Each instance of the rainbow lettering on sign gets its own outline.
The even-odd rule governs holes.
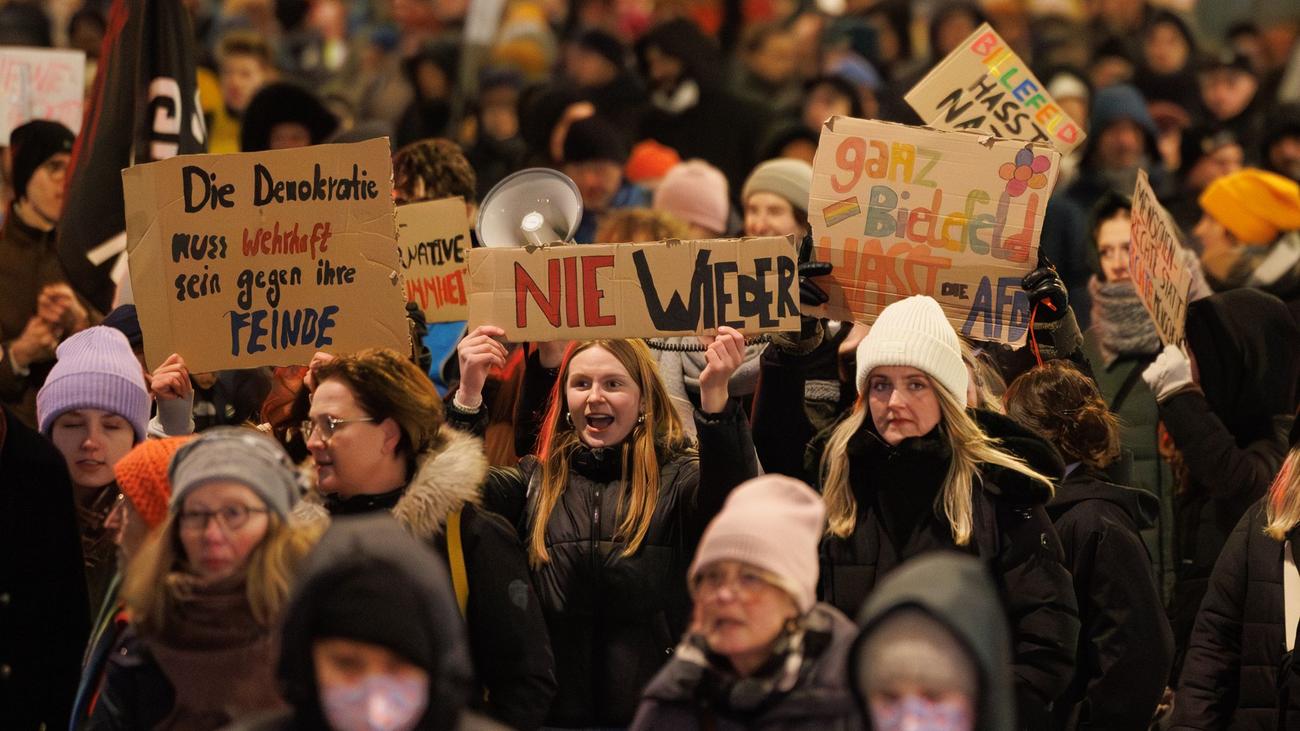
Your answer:
[[[1009,47],[1002,45],[995,32],[981,34],[970,46],[968,50],[980,56],[989,74],[1021,104],[1038,111],[1034,114],[1034,121],[1043,126],[1048,132],[1066,144],[1073,144],[1078,140],[1080,131],[1074,121],[1054,103],[1050,102],[1039,89],[1028,69],[1019,67],[1024,64]]]
[[[825,220],[827,226],[834,226],[861,214],[861,208],[856,197],[850,197],[827,206],[823,209],[823,213]]]

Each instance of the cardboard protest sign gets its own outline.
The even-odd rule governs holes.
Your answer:
[[[83,51],[60,50],[26,47],[0,47],[0,146],[8,146],[13,129],[33,119],[46,119],[60,122],[76,133],[81,129],[85,88],[85,55]]]
[[[1150,185],[1145,171],[1139,170],[1131,213],[1131,240],[1129,248],[1129,272],[1140,298],[1154,321],[1163,344],[1182,345],[1192,275],[1182,254],[1183,249],[1177,227],[1169,213],[1159,203]]]
[[[986,22],[966,39],[905,95],[905,99],[928,125],[941,129],[983,132],[1004,138],[1051,143],[1064,155],[1082,143],[1086,136],[1080,125],[1061,109],[1024,62]]]
[[[132,284],[150,368],[159,365],[172,351],[182,355],[193,372],[275,365],[306,364],[317,350],[345,353],[368,347],[389,347],[406,353],[410,346],[398,260],[391,186],[391,162],[386,139],[255,153],[183,156],[124,169],[127,245]]]
[[[448,322],[466,320],[468,315],[468,267],[465,256],[471,247],[466,205],[461,197],[401,205],[396,211],[398,250],[398,259],[404,276],[407,301],[416,303],[424,313],[427,322]]]
[[[487,323],[505,329],[508,340],[537,341],[602,337],[650,337],[714,333],[719,325],[729,325],[750,334],[798,330],[800,322],[796,249],[787,237],[621,244],[472,249],[469,255],[470,283],[470,328]]]
[[[835,116],[823,126],[815,161],[809,211],[817,260],[830,262],[835,267],[825,283],[830,299],[821,314],[837,319],[851,319],[870,324],[886,305],[916,293],[935,297],[959,333],[976,339],[1017,344],[1025,340],[1030,315],[1027,297],[1019,285],[1023,276],[1037,265],[1038,242],[1048,198],[1058,174],[1060,155],[1050,146]]]

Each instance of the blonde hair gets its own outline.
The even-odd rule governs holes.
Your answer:
[[[1265,508],[1265,534],[1279,542],[1284,542],[1287,538],[1287,534],[1300,523],[1300,446],[1292,448],[1270,488]]]
[[[197,578],[186,569],[184,552],[180,540],[178,515],[173,511],[150,535],[140,552],[127,567],[123,587],[123,598],[133,624],[146,634],[157,635],[163,633],[176,618],[177,607],[189,597]],[[254,618],[262,628],[269,629],[277,623],[285,606],[297,565],[319,538],[321,528],[284,521],[272,512],[268,517],[267,533],[249,555],[245,569],[246,581],[246,597]]]
[[[646,208],[627,208],[612,211],[604,215],[594,237],[595,242],[604,243],[652,242],[668,239],[692,239],[691,229],[676,216],[668,212]]]
[[[987,435],[972,417],[943,386],[933,379],[928,379],[940,405],[940,427],[948,442],[952,455],[948,471],[934,507],[941,508],[949,523],[953,539],[958,546],[966,546],[970,542],[974,527],[973,500],[976,478],[982,477],[980,465],[987,464],[1012,470],[1042,483],[1051,491],[1054,486],[1050,479],[1034,470],[1022,459],[1002,450],[998,440]],[[869,408],[865,397],[860,397],[850,415],[834,428],[821,458],[822,490],[827,509],[828,534],[842,538],[850,536],[856,528],[857,503],[849,478],[848,443],[860,429],[868,428]]]
[[[570,460],[581,444],[578,435],[565,418],[568,414],[565,392],[572,358],[590,348],[603,348],[620,362],[640,389],[643,420],[637,424],[621,446],[621,475],[626,484],[619,510],[621,517],[614,539],[627,541],[622,556],[631,556],[638,550],[647,533],[657,504],[660,472],[659,448],[670,454],[691,448],[691,443],[659,377],[656,361],[642,340],[596,339],[571,344],[567,351],[543,422],[539,445],[541,473],[538,507],[529,531],[528,548],[530,564],[535,568],[550,560],[546,544],[546,525],[568,484]]]

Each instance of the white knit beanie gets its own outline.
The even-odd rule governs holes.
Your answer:
[[[966,406],[969,374],[961,355],[961,347],[957,334],[934,299],[923,295],[914,295],[890,305],[883,310],[856,350],[856,382],[859,394],[866,393],[867,379],[874,368],[881,366],[910,366],[922,371],[948,390],[961,406]]]
[[[824,529],[825,509],[821,497],[805,483],[789,477],[773,474],[752,479],[735,488],[703,534],[687,577],[692,581],[701,569],[718,561],[729,560],[746,563],[785,579],[791,588],[798,588],[798,593],[793,597],[802,614],[808,612],[816,602],[816,586],[818,578],[818,548]]]

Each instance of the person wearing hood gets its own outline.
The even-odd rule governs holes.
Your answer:
[[[1135,187],[1139,169],[1147,171],[1151,185],[1159,197],[1166,197],[1168,182],[1157,144],[1158,130],[1149,112],[1143,95],[1130,84],[1117,84],[1099,89],[1094,97],[1088,127],[1088,135],[1077,178],[1062,194],[1083,211],[1090,211],[1106,191],[1130,196]]]
[[[938,731],[1014,731],[1017,727],[1011,661],[1011,639],[995,582],[984,564],[972,557],[949,553],[935,553],[917,558],[885,577],[858,614],[859,634],[849,654],[848,673],[852,689],[865,718],[867,731],[905,731],[922,728]]]
[[[636,49],[643,76],[649,82],[650,104],[642,119],[639,138],[650,138],[675,149],[683,159],[702,158],[724,171],[732,190],[738,190],[756,161],[756,155],[771,116],[765,106],[752,103],[727,89],[723,81],[721,52],[714,41],[688,19],[674,19],[655,26],[639,41]]]
[[[240,715],[283,707],[272,676],[281,618],[295,570],[319,534],[315,529],[290,521],[290,512],[299,495],[294,465],[278,443],[257,431],[236,427],[217,427],[181,447],[169,462],[168,479],[172,486],[168,513],[127,569],[122,592],[131,624],[109,662],[103,687],[87,729],[180,729],[203,731],[221,728]]]
[[[1243,287],[1256,288],[1274,295],[1286,302],[1294,315],[1300,320],[1300,183],[1276,174],[1253,168],[1248,168],[1213,181],[1201,195],[1199,201],[1204,214],[1192,233],[1202,246],[1201,261],[1210,284],[1219,291]]]
[[[1249,508],[1237,523],[1215,565],[1206,597],[1197,615],[1175,701],[1170,729],[1183,731],[1233,728],[1266,730],[1294,728],[1300,716],[1300,674],[1295,671],[1294,658],[1300,612],[1294,600],[1300,579],[1297,543],[1300,539],[1300,445],[1293,431],[1291,450],[1266,495]]]
[[[290,709],[241,720],[225,731],[370,731],[378,728],[417,731],[486,731],[505,728],[465,707],[472,685],[469,644],[449,578],[437,553],[388,515],[350,516],[334,521],[302,565],[286,614],[276,676]]]
[[[807,445],[806,473],[820,490],[827,505],[829,527],[822,544],[821,598],[844,611],[855,611],[889,572],[931,551],[957,551],[980,556],[999,577],[1015,639],[1015,673],[1020,712],[1029,726],[1045,722],[1048,708],[1070,683],[1079,628],[1074,592],[1057,537],[1044,508],[1064,467],[1052,446],[1008,418],[983,410],[967,410],[969,375],[957,335],[936,300],[919,294],[886,306],[856,351],[856,384],[861,397],[849,412]],[[766,386],[758,391],[760,403],[766,396]]]
[[[564,74],[581,96],[593,104],[598,115],[609,120],[619,129],[635,130],[639,124],[640,116],[644,110],[646,95],[645,87],[628,65],[628,50],[616,36],[597,28],[590,28],[579,33],[567,47],[564,56]]]
[[[1081,625],[1075,674],[1069,689],[1053,704],[1053,728],[1142,729],[1150,723],[1164,691],[1174,655],[1173,637],[1151,566],[1151,559],[1138,530],[1151,527],[1160,507],[1156,497],[1148,492],[1111,483],[1103,472],[1120,454],[1118,421],[1108,409],[1093,381],[1070,365],[1051,360],[1014,380],[1003,397],[1008,416],[1051,442],[1068,462],[1067,471],[1046,509],[1061,540],[1079,604]]]
[[[844,669],[856,628],[837,608],[816,601],[818,546],[825,524],[825,509],[818,495],[804,483],[788,477],[771,475],[753,479],[736,488],[704,533],[687,576],[695,609],[694,623],[667,664],[647,686],[631,731],[662,729],[860,729],[862,721],[850,693]]]
[[[1186,321],[1187,354],[1170,345],[1141,374],[1157,401],[1160,418],[1172,443],[1176,486],[1174,548],[1178,574],[1169,610],[1178,648],[1184,649],[1216,560],[1238,520],[1265,493],[1285,454],[1288,433],[1295,416],[1297,383],[1300,378],[1300,329],[1282,302],[1258,290],[1240,289],[1218,294],[1190,303]]]
[[[558,690],[546,725],[565,728],[623,727],[632,721],[643,689],[669,658],[675,643],[687,630],[691,603],[683,577],[703,532],[733,487],[759,473],[745,417],[728,393],[727,384],[744,356],[744,335],[724,325],[706,348],[706,367],[700,375],[701,404],[694,414],[697,439],[688,438],[668,397],[649,349],[639,340],[605,339],[540,344],[526,366],[519,414],[544,412],[538,425],[529,418],[516,418],[517,444],[539,430],[535,457],[527,448],[517,468],[495,469],[485,492],[488,504],[512,521],[525,545],[555,654]],[[501,328],[484,325],[460,343],[462,382],[449,411],[465,429],[479,430],[487,417],[480,389],[487,369],[505,362]]]
[[[61,452],[35,430],[26,426],[7,406],[0,407],[0,545],[0,666],[8,670],[0,674],[0,716],[7,727],[18,729],[65,729],[77,687],[78,669],[90,622],[73,489]]]
[[[476,695],[488,715],[519,729],[540,727],[556,690],[555,668],[540,605],[532,587],[522,547],[511,525],[481,506],[488,463],[480,440],[444,424],[443,403],[426,375],[406,358],[391,350],[366,350],[350,355],[319,360],[312,370],[313,391],[308,421],[301,426],[317,470],[316,487],[300,514],[318,517],[389,512],[416,537],[432,546],[440,557],[439,572],[445,570],[463,579],[458,597],[466,619],[477,680],[485,692]]]
[[[274,82],[264,86],[254,96],[245,109],[240,131],[240,149],[244,152],[255,152],[302,147],[319,144],[328,140],[339,129],[339,120],[313,92],[290,82]]]
[[[150,402],[141,368],[132,351],[128,339],[119,330],[96,325],[69,338],[58,347],[58,359],[35,400],[41,433],[63,454],[74,489],[91,615],[100,610],[117,568],[116,551],[111,533],[104,524],[119,495],[113,467],[137,444],[146,439]]]
[[[1155,325],[1138,294],[1129,272],[1131,236],[1131,202],[1128,197],[1108,192],[1093,210],[1089,259],[1093,272],[1088,285],[1092,301],[1092,325],[1084,335],[1084,346],[1097,386],[1111,411],[1120,418],[1120,444],[1131,458],[1130,474],[1124,481],[1157,497],[1161,511],[1154,525],[1140,531],[1151,555],[1163,597],[1172,591],[1175,576],[1174,549],[1174,477],[1160,450],[1159,414],[1154,394],[1141,378],[1141,372],[1154,360],[1163,347]]]
[[[1142,32],[1142,62],[1136,73],[1134,84],[1147,99],[1161,99],[1170,100],[1191,111],[1199,111],[1201,92],[1196,73],[1195,60],[1197,56],[1196,39],[1187,21],[1180,15],[1170,10],[1160,9],[1152,13]]]

